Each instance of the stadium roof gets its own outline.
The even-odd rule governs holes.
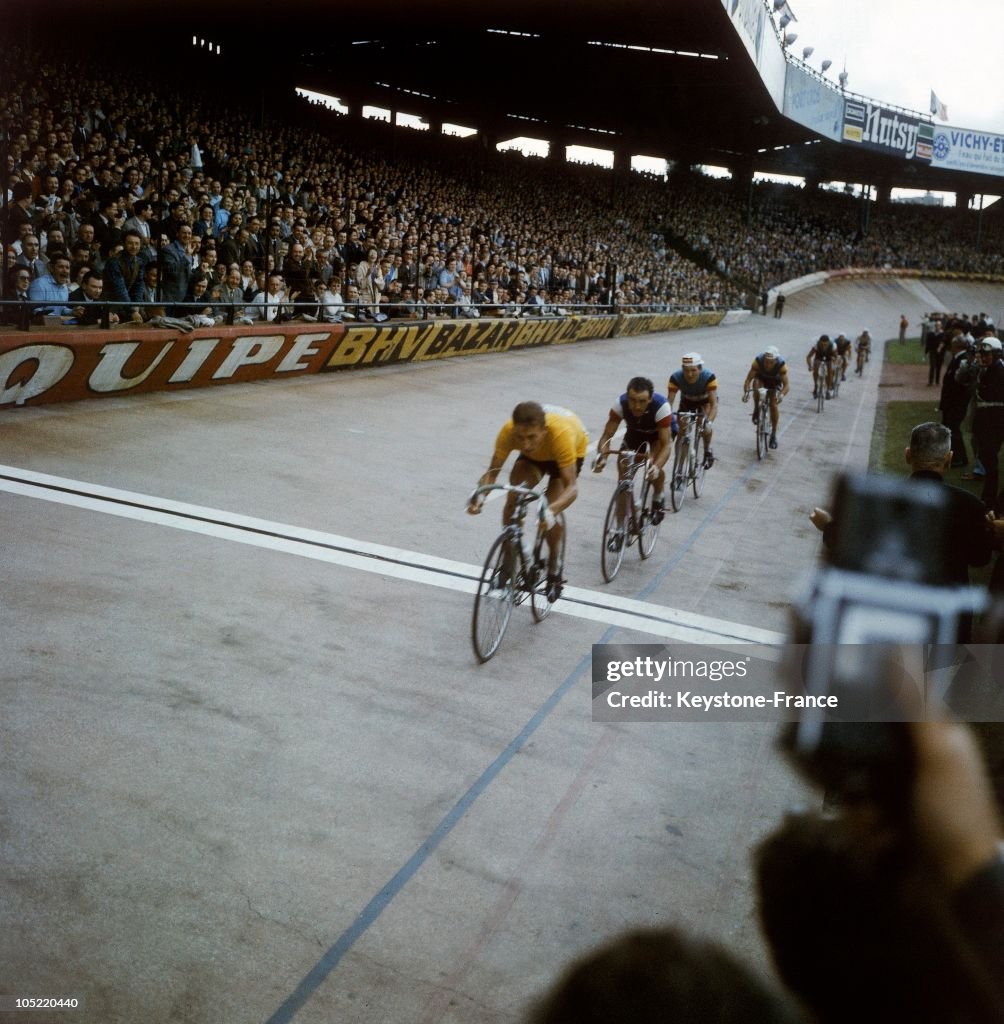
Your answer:
[[[506,4],[458,3],[431,0],[364,6],[320,0],[283,0],[280,6],[241,0],[174,0],[168,5],[137,5],[134,0],[103,0],[99,15],[76,0],[39,0],[23,7],[36,45],[54,24],[82,40],[92,31],[107,51],[109,37],[120,36],[150,53],[149,35],[136,35],[144,23],[159,41],[157,53],[170,53],[172,39],[183,55],[194,33],[222,44],[224,60],[239,71],[235,89],[300,86],[338,96],[355,106],[372,105],[476,128],[498,139],[527,136],[677,160],[846,181],[943,190],[993,191],[995,179],[913,164],[864,149],[817,139],[810,131],[780,115],[719,0],[578,0],[574,2],[507,0]]]

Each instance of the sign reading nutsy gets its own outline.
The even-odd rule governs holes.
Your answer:
[[[873,104],[865,100],[846,100],[844,104],[843,131],[843,141],[858,144],[874,150],[909,160],[930,163],[933,155],[933,139],[934,129],[932,124],[904,113]]]

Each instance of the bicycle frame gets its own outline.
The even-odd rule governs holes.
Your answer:
[[[608,507],[601,542],[601,568],[605,581],[612,582],[621,567],[625,548],[638,541],[639,554],[643,560],[651,554],[657,538],[659,525],[651,508],[654,493],[652,483],[647,477],[647,468],[650,463],[650,451],[646,442],[638,450],[623,448],[606,453],[617,456],[618,481]],[[642,473],[641,494],[636,498],[638,472]]]
[[[758,459],[763,459],[767,453],[769,435],[772,429],[769,389],[761,386],[753,389],[757,406],[757,417],[754,423],[757,455]]]
[[[703,411],[691,412],[679,412],[678,419],[679,429],[673,463],[673,469],[670,484],[671,503],[674,511],[678,511],[682,503],[684,493],[688,485],[692,486],[695,498],[699,496],[703,482],[704,464],[699,451],[707,418]]]
[[[472,618],[472,641],[476,655],[481,662],[489,660],[496,652],[507,629],[513,607],[523,603],[529,596],[534,619],[539,623],[550,613],[551,605],[547,598],[547,561],[542,552],[546,533],[542,524],[549,506],[545,494],[532,489],[510,484],[493,484],[478,487],[469,498],[470,503],[492,491],[504,491],[518,495],[510,522],[506,524],[489,549],[477,587]],[[535,501],[540,502],[540,516],[536,538],[528,558],[523,543],[524,526],[529,505]],[[558,568],[563,564],[565,535],[563,530]],[[558,518],[564,524],[563,515]]]

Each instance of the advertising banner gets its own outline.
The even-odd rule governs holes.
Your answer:
[[[317,372],[323,367],[344,330],[341,324],[326,330],[302,330],[303,325],[254,334],[238,328],[199,329],[189,334],[148,329],[103,331],[54,330],[12,334],[0,337],[0,407],[44,403],[252,381]]]
[[[0,408],[280,378],[322,371],[442,359],[460,355],[487,353],[718,324],[724,318],[721,312],[700,313],[658,313],[560,317],[500,318],[325,327],[295,323],[255,329],[207,328],[185,333],[147,329],[82,330],[60,329],[0,334]]]
[[[784,89],[786,61],[781,47],[772,29],[767,9],[762,0],[725,0],[725,8],[744,46],[756,67],[758,73],[778,109],[782,106]]]
[[[946,126],[934,127],[932,165],[949,170],[966,171],[998,176],[1004,176],[1004,136],[996,134]]]
[[[844,122],[844,97],[837,89],[793,63],[789,63],[786,71],[783,102],[783,115],[833,141],[841,141]]]
[[[863,99],[846,99],[844,106],[842,141],[858,145],[904,159],[930,164],[933,154],[933,125],[905,113],[882,107]]]

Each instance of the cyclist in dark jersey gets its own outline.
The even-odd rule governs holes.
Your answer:
[[[825,397],[828,399],[832,397],[832,391],[834,367],[836,359],[836,345],[825,333],[812,346],[808,352],[806,359],[808,370],[813,376],[814,385],[813,398],[817,397],[817,369],[820,363],[825,363]]]
[[[704,431],[705,453],[704,464],[706,469],[710,469],[715,460],[711,447],[713,429],[712,425],[717,413],[717,381],[714,372],[704,368],[703,359],[697,352],[684,354],[681,361],[681,368],[670,376],[667,386],[667,397],[671,408],[677,394],[681,395],[679,412],[703,412],[706,418]]]
[[[836,366],[840,373],[840,377],[841,381],[846,381],[846,370],[849,364],[852,347],[852,342],[847,336],[842,333],[837,335],[835,340],[836,358]]]
[[[788,395],[789,387],[786,363],[776,347],[772,346],[755,357],[743,386],[743,403],[748,401],[751,389],[762,387],[767,389],[771,421],[771,432],[769,443],[771,450],[778,447],[776,437],[779,420],[779,405],[782,397]],[[757,420],[759,409],[759,397],[754,390],[754,404],[753,421]]]
[[[650,455],[649,476],[653,482],[655,522],[660,522],[664,513],[664,468],[672,449],[671,437],[677,433],[675,417],[665,396],[655,392],[652,381],[643,377],[634,377],[628,382],[627,389],[610,410],[607,423],[597,445],[598,458],[594,468],[596,472],[601,472],[611,448],[611,441],[622,421],[627,425],[621,446],[637,451],[643,443],[647,443]]]

